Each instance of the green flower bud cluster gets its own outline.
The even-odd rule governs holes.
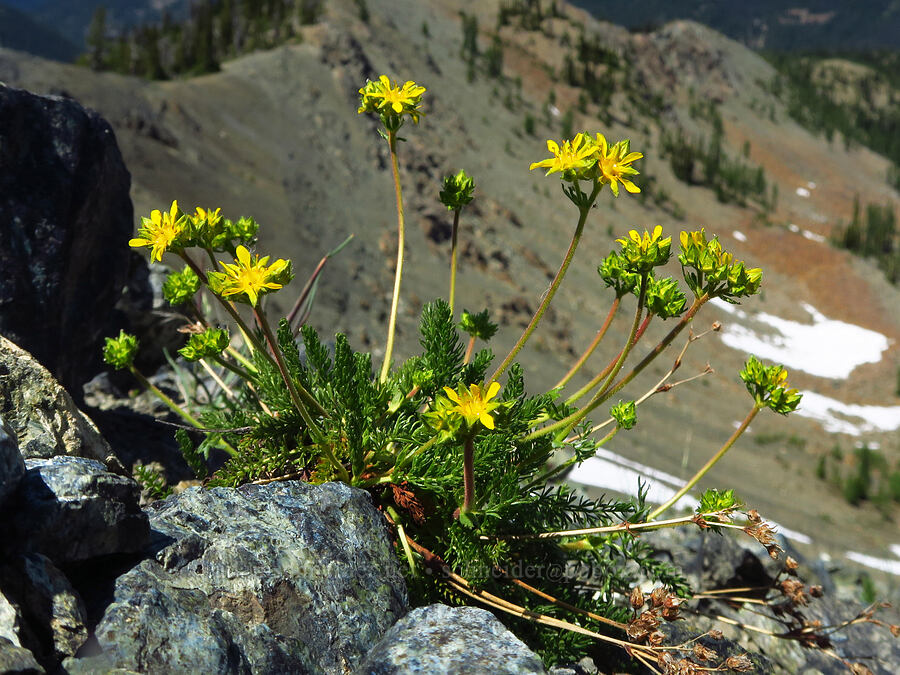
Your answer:
[[[186,345],[178,350],[179,354],[189,361],[198,361],[204,358],[219,356],[229,346],[229,333],[227,329],[220,329],[209,327],[204,332],[191,334]]]
[[[671,248],[671,237],[662,238],[662,226],[656,226],[652,234],[645,230],[642,236],[635,230],[631,230],[627,238],[622,238],[615,240],[622,245],[621,255],[626,270],[640,274],[647,273],[654,267],[666,264],[669,260]]]
[[[670,319],[674,316],[681,316],[684,312],[684,308],[687,303],[687,299],[675,280],[671,276],[660,279],[651,278],[647,281],[647,291],[644,303],[649,311],[662,319]]]
[[[742,261],[734,262],[733,255],[723,250],[717,236],[707,242],[705,229],[692,232],[682,232],[680,238],[682,251],[678,258],[681,263],[686,281],[697,297],[707,294],[711,297],[719,297],[735,305],[737,298],[753,295],[758,292],[762,276],[762,270],[758,268],[747,269]]]
[[[712,488],[705,491],[701,497],[700,502],[696,510],[697,514],[719,512],[739,508],[742,504],[736,497],[733,489],[721,492],[716,489]]]
[[[764,366],[756,357],[751,355],[740,375],[746,386],[748,391],[760,407],[767,407],[780,414],[785,415],[795,410],[799,404],[802,396],[796,389],[789,388],[786,383],[788,374],[784,367],[780,365]]]
[[[164,298],[173,306],[179,306],[189,301],[199,289],[200,285],[200,279],[192,269],[186,266],[182,272],[173,272],[168,275],[162,287]]]
[[[464,170],[460,170],[456,175],[448,175],[443,180],[442,189],[439,195],[440,201],[451,211],[460,209],[472,201],[475,187],[474,180],[466,174]]]
[[[226,252],[233,253],[236,245],[241,244],[251,246],[255,242],[259,226],[253,218],[242,217],[235,221],[221,217],[219,208],[209,210],[197,207],[194,215],[189,218],[190,236],[188,242],[188,246],[194,246],[218,252]]]
[[[614,289],[618,299],[636,290],[640,280],[640,276],[626,269],[624,259],[616,251],[611,251],[610,253],[598,267],[597,270],[606,285]]]
[[[131,368],[139,347],[137,337],[120,330],[120,335],[116,338],[106,337],[103,352],[103,356],[104,362],[112,366],[117,370],[127,368]]]
[[[467,310],[463,310],[459,325],[459,329],[472,337],[478,338],[486,342],[494,336],[498,329],[498,325],[490,321],[489,311],[486,309],[474,315]]]
[[[635,426],[636,422],[636,409],[634,400],[633,401],[621,402],[614,406],[610,410],[610,414],[616,422],[618,427],[625,430],[629,430]]]

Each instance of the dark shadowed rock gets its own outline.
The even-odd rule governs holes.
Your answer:
[[[0,335],[0,413],[16,436],[21,454],[25,458],[47,458],[58,455],[82,456],[104,461],[111,453],[109,446],[90,419],[78,409],[73,400],[44,367],[27,352]]]
[[[147,544],[149,530],[147,517],[138,506],[140,488],[135,481],[109,472],[98,461],[73,457],[54,457],[50,459],[26,460],[27,472],[8,507],[10,543],[26,550],[42,553],[58,564],[85,560],[111,554],[139,551]]]
[[[16,488],[19,482],[25,473],[25,465],[17,443],[15,434],[6,424],[0,412],[0,509],[8,497]]]
[[[314,486],[294,481],[261,486],[247,485],[237,489],[191,489],[148,508],[158,552],[116,580],[114,597],[95,630],[101,654],[64,661],[69,673],[95,672],[104,668],[121,667],[143,672],[192,673],[350,673],[407,607],[405,585],[381,515],[374,509],[366,493],[338,483]]]
[[[441,673],[445,675],[462,675],[466,673],[491,673],[495,675],[530,675],[547,673],[540,658],[532,652],[491,613],[483,609],[435,604],[414,610],[398,621],[371,650],[364,663],[356,671],[357,675],[399,675],[407,673]]]
[[[26,649],[14,644],[7,638],[0,636],[0,672],[9,675],[30,675],[46,672],[39,665],[31,652]]]
[[[86,610],[81,598],[61,571],[57,569],[47,557],[33,553],[11,557],[0,566],[0,591],[13,603],[20,620],[15,632],[19,644],[27,648],[49,670],[53,670],[64,657],[73,655],[86,641],[88,637]]]
[[[129,263],[128,241],[133,229],[133,211],[129,195],[130,179],[108,122],[71,99],[41,96],[0,85],[0,166],[16,168],[0,172],[0,315],[0,332],[30,352],[56,376],[66,389],[80,397],[80,385],[100,369],[99,349],[110,315],[121,291]]]

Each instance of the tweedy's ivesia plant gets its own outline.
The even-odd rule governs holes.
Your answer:
[[[546,143],[551,156],[530,166],[559,176],[564,194],[574,205],[575,229],[559,269],[524,332],[497,365],[490,349],[475,350],[476,340],[489,341],[497,330],[488,311],[455,313],[459,215],[475,196],[475,181],[463,171],[444,179],[439,199],[454,214],[448,302],[440,298],[424,307],[420,323],[422,353],[395,363],[393,348],[404,261],[404,213],[398,157],[398,133],[408,119],[418,124],[425,88],[411,81],[399,84],[384,76],[361,87],[359,113],[377,115],[390,153],[398,223],[398,254],[384,360],[378,367],[339,333],[331,350],[303,320],[308,314],[312,288],[328,257],[315,269],[289,317],[272,326],[263,307],[266,295],[281,291],[292,278],[291,262],[252,253],[258,225],[249,217],[232,221],[213,209],[154,211],[130,245],[149,248],[155,261],[167,251],[180,257],[186,267],[171,274],[163,287],[166,299],[185,314],[188,340],[180,351],[184,398],[179,404],[154,387],[133,365],[138,341],[126,334],[108,339],[104,358],[115,368],[128,368],[198,433],[176,432],[183,452],[200,477],[205,477],[207,453],[216,445],[231,457],[205,484],[213,487],[296,479],[317,483],[338,480],[368,491],[385,515],[416,600],[488,605],[550,663],[576,658],[598,642],[620,646],[632,660],[657,672],[742,671],[752,667],[748,656],[723,657],[698,643],[666,644],[660,623],[677,618],[692,593],[677,569],[656,559],[637,534],[650,529],[677,526],[743,530],[777,555],[771,528],[753,511],[746,513],[732,491],[706,490],[695,513],[661,518],[730,448],[764,407],[784,415],[794,410],[801,399],[781,366],[764,366],[752,356],[741,374],[754,402],[742,425],[673,499],[651,510],[641,486],[632,498],[615,501],[582,498],[559,479],[616,435],[635,426],[638,408],[653,395],[693,379],[670,381],[688,347],[703,336],[689,330],[698,311],[713,297],[733,303],[758,293],[763,273],[736,260],[702,230],[680,232],[678,257],[691,300],[674,279],[657,273],[671,258],[673,241],[659,228],[629,231],[598,268],[601,283],[612,289],[611,306],[595,339],[553,389],[533,395],[527,391],[524,370],[516,361],[562,284],[593,209],[607,186],[613,197],[637,192],[635,163],[643,157],[624,139],[611,144],[600,132]],[[577,391],[567,389],[573,375],[583,369],[619,310],[633,303],[629,334],[610,362]],[[683,345],[667,373],[647,393],[623,400],[625,387],[682,335]],[[782,620],[808,638],[826,634],[795,625],[801,615],[791,610],[811,592],[794,583],[789,597],[781,584]],[[652,319],[675,321],[667,335],[632,360]],[[639,577],[655,581],[656,589],[645,596],[636,584]],[[219,325],[223,316],[231,317],[233,333]]]

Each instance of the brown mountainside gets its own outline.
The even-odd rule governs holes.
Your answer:
[[[426,115],[418,127],[405,128],[401,154],[408,219],[408,254],[398,339],[400,355],[417,351],[417,315],[423,303],[446,295],[450,218],[436,199],[442,175],[463,168],[477,179],[477,199],[462,217],[459,304],[475,312],[489,306],[502,327],[492,347],[503,354],[518,336],[564,253],[577,217],[554,178],[527,171],[530,163],[546,157],[545,138],[560,138],[561,118],[571,108],[574,129],[601,130],[611,139],[627,138],[647,156],[639,170],[654,181],[644,200],[602,194],[562,290],[523,358],[531,387],[551,386],[593,337],[611,302],[595,267],[625,231],[661,224],[677,238],[678,229],[705,226],[740,258],[765,270],[764,292],[744,308],[806,323],[810,317],[799,305],[807,302],[829,318],[878,331],[893,341],[880,362],[857,367],[848,379],[822,378],[796,371],[791,384],[849,403],[897,407],[896,372],[900,357],[900,292],[864,262],[817,239],[850,218],[854,194],[863,202],[900,205],[900,197],[885,181],[888,161],[867,149],[831,144],[797,126],[765,87],[775,72],[757,54],[703,26],[679,21],[650,34],[633,34],[563,5],[563,16],[545,21],[542,32],[502,27],[503,79],[489,78],[480,66],[471,82],[462,58],[460,10],[478,13],[481,51],[490,47],[499,2],[400,0],[370,4],[371,20],[363,24],[351,0],[331,0],[320,23],[303,29],[301,42],[224,63],[222,73],[171,82],[150,82],[58,64],[0,49],[0,81],[12,86],[72,96],[110,119],[132,175],[136,215],[167,206],[176,197],[183,208],[221,205],[226,216],[253,215],[262,225],[259,252],[293,259],[296,293],[322,254],[354,232],[357,239],[326,268],[311,321],[325,335],[346,331],[353,345],[381,353],[393,279],[395,219],[388,155],[372,121],[357,115],[357,90],[366,79],[384,72],[399,80],[412,79],[427,86]],[[736,489],[748,503],[792,529],[813,533],[819,544],[883,554],[892,529],[873,508],[850,509],[833,487],[814,478],[815,459],[838,442],[849,450],[856,438],[826,433],[818,422],[799,417],[784,419],[764,414],[705,484]],[[736,374],[746,357],[711,334],[690,349],[682,371],[688,377],[710,362],[717,372],[641,407],[637,428],[616,438],[615,452],[685,478],[725,440],[751,403]],[[720,105],[727,154],[738,158],[747,141],[750,163],[763,167],[767,181],[778,186],[777,209],[766,217],[760,205],[721,204],[711,189],[678,181],[661,153],[662,134],[680,128],[688,134],[709,134],[709,123],[690,111],[710,100]],[[619,57],[614,93],[604,109],[592,103],[578,111],[579,90],[561,76],[566,54],[582,29]],[[622,314],[592,365],[596,373],[618,349],[630,319]],[[872,435],[892,464],[900,460],[897,431]],[[636,398],[669,367],[665,359],[626,395]],[[697,331],[730,315],[713,306],[698,315]],[[649,329],[645,349],[668,329],[660,322]],[[780,442],[754,442],[765,435],[782,434]],[[523,131],[529,114],[534,120],[534,135]],[[559,117],[546,105],[552,90]],[[791,436],[803,438],[805,446],[783,442]]]

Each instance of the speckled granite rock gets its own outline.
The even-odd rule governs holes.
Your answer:
[[[61,571],[46,557],[40,554],[32,553],[8,557],[0,566],[0,592],[12,606],[18,620],[14,622],[13,630],[5,632],[0,627],[0,634],[10,638],[14,644],[27,648],[41,664],[52,670],[63,657],[74,655],[88,638],[86,609],[81,598]]]
[[[8,506],[9,519],[0,525],[0,530],[8,530],[3,543],[9,548],[42,553],[58,564],[86,560],[110,554],[139,551],[146,545],[149,533],[147,516],[139,508],[139,486],[135,481],[109,472],[98,461],[77,457],[55,457],[48,459],[26,459],[27,472]]]
[[[25,463],[19,450],[15,434],[6,425],[1,414],[0,416],[0,507],[2,507],[7,498],[14,492],[25,473]]]
[[[372,646],[406,610],[406,588],[381,515],[374,509],[367,494],[338,483],[313,486],[295,481],[259,486],[249,485],[236,489],[191,489],[148,508],[156,542],[155,558],[145,560],[116,580],[114,596],[95,631],[101,653],[63,662],[69,673],[85,673],[116,666],[143,672],[190,673],[351,673]]]
[[[30,651],[14,644],[7,638],[0,636],[0,673],[7,675],[34,675],[46,672],[39,665]]]
[[[16,436],[20,452],[24,458],[47,458],[58,455],[87,457],[103,461],[111,454],[110,448],[90,419],[78,409],[72,398],[44,367],[26,351],[0,335],[0,413]]]
[[[544,675],[546,671],[539,657],[532,652],[492,614],[485,610],[469,607],[452,607],[437,604],[413,610],[396,623],[372,649],[364,662],[356,671],[356,675],[398,675],[412,673],[440,673],[444,675],[460,675],[472,673],[490,673],[494,675]]]

